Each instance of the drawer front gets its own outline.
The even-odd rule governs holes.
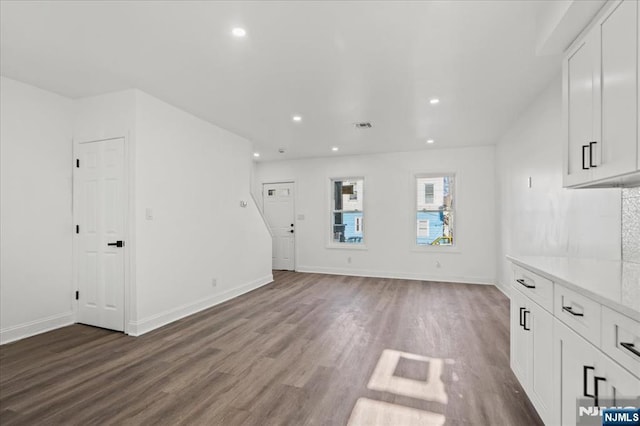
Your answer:
[[[514,277],[512,285],[520,290],[525,295],[537,303],[549,312],[553,312],[553,282],[517,265],[513,265],[514,269]]]
[[[608,355],[634,374],[636,376],[640,378],[640,322],[634,320],[603,306],[602,309],[602,326],[601,349]]]
[[[560,285],[556,285],[555,294],[554,315],[560,320],[586,339],[595,345],[600,347],[601,327],[601,305],[590,299]]]

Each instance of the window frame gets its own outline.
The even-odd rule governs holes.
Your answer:
[[[412,244],[411,242],[412,251],[425,252],[449,252],[460,253],[460,239],[457,233],[459,226],[458,208],[459,202],[459,173],[452,171],[442,171],[440,172],[420,172],[412,174],[413,183],[411,221],[412,233],[411,231]],[[417,213],[422,210],[418,210],[418,180],[422,178],[429,178],[446,177],[444,176],[453,177],[453,187],[451,190],[453,201],[451,211],[453,219],[453,233],[454,239],[452,245],[422,245],[417,243]]]
[[[367,243],[367,227],[364,220],[367,208],[367,203],[365,195],[366,177],[363,175],[353,175],[344,177],[328,177],[328,223],[326,227],[328,238],[326,248],[333,249],[362,250],[368,250]],[[362,180],[362,187],[360,191],[354,188],[354,192],[357,192],[358,196],[362,196],[362,211],[361,209],[362,217],[361,225],[362,231],[362,242],[358,243],[336,242],[333,237],[334,221],[334,214],[337,212],[344,212],[344,210],[334,210],[334,190],[336,181],[354,181],[356,180]]]

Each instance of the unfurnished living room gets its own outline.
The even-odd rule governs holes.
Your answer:
[[[640,172],[639,103],[640,7],[637,0],[263,1],[0,1],[0,425],[340,425],[359,426],[470,425],[640,425]]]

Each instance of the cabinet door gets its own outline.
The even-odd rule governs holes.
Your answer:
[[[535,303],[529,303],[530,314],[527,315],[527,328],[530,328],[530,349],[528,354],[529,358],[527,364],[530,374],[529,388],[527,390],[529,396],[538,413],[546,424],[557,424],[557,419],[553,416],[554,408],[553,375],[553,353],[551,349],[553,342],[553,316]]]
[[[588,145],[593,142],[594,126],[600,120],[596,110],[597,105],[596,98],[599,88],[599,70],[596,64],[599,54],[598,38],[596,33],[592,32],[566,56],[563,66],[564,90],[563,97],[565,130],[567,141],[565,149],[565,186],[577,185],[591,180],[591,162],[590,151],[595,147]]]
[[[596,367],[600,359],[598,350],[578,335],[557,320],[554,320],[555,337],[558,339],[561,355],[560,375],[561,379],[561,425],[575,426],[577,422],[577,404],[578,398],[589,398],[584,395],[586,389],[588,396],[594,392],[593,383]]]
[[[601,379],[598,388],[599,403],[613,406],[624,405],[625,400],[640,398],[640,378],[635,377],[628,371],[620,366],[612,360],[602,354],[603,359],[601,365],[602,367],[598,374]]]
[[[637,36],[638,4],[636,0],[625,0],[616,4],[611,11],[604,16],[594,31],[600,33],[601,93],[601,137],[594,137],[595,145],[593,162],[598,165],[592,171],[594,180],[611,177],[635,171],[637,167],[637,121],[638,117],[637,102],[637,68],[638,40]]]
[[[511,289],[511,303],[510,340],[510,358],[511,368],[525,390],[528,385],[527,368],[526,368],[528,348],[527,336],[526,332],[521,324],[524,315],[525,303],[525,297],[513,287]]]

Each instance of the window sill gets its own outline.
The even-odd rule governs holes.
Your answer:
[[[414,245],[410,251],[420,253],[435,253],[440,254],[444,253],[459,254],[462,252],[459,247],[455,246],[451,247],[452,246],[418,246]]]
[[[327,250],[328,249],[335,249],[356,250],[368,250],[368,247],[364,244],[351,244],[347,243],[339,244],[331,244],[331,243],[326,245]]]

